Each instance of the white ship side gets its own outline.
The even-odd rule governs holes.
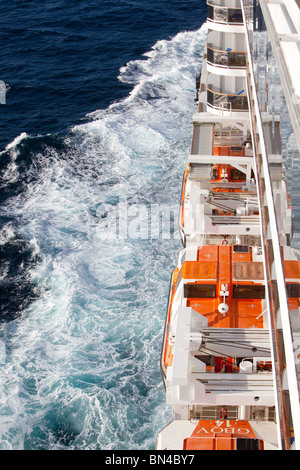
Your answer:
[[[166,401],[174,411],[174,420],[160,432],[157,441],[157,450],[237,450],[300,449],[299,363],[300,353],[300,262],[292,244],[292,200],[289,195],[284,163],[283,123],[280,112],[275,113],[268,94],[274,80],[270,72],[270,61],[275,61],[290,121],[290,127],[297,143],[296,156],[300,149],[298,83],[293,67],[299,67],[300,11],[295,1],[208,0],[207,26],[208,30],[201,71],[197,81],[197,111],[193,117],[193,139],[183,179],[179,225],[183,246],[178,255],[178,262],[172,274],[161,358],[161,369],[166,391]],[[264,68],[260,65],[261,50],[266,50]],[[282,15],[283,28],[273,19]],[[293,46],[290,53],[286,43]],[[263,81],[260,75],[265,69]]]

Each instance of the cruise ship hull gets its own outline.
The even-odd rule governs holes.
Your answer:
[[[280,280],[276,265],[279,261],[271,252],[279,239],[279,256],[284,278],[285,298],[290,322],[296,334],[300,329],[299,303],[300,289],[300,264],[296,253],[291,246],[292,221],[291,200],[288,194],[282,156],[280,117],[271,116],[267,107],[258,114],[255,108],[255,91],[251,80],[252,64],[249,55],[249,43],[244,2],[221,1],[208,3],[208,33],[201,66],[201,73],[197,78],[197,111],[193,117],[193,135],[191,150],[183,177],[179,226],[183,245],[171,278],[161,357],[161,370],[166,392],[166,402],[174,410],[174,421],[161,431],[157,440],[157,449],[208,450],[258,450],[291,448],[295,440],[295,428],[290,415],[298,409],[288,409],[288,397],[283,353],[278,348],[282,327],[274,318],[275,300],[282,295],[275,292]],[[263,165],[259,137],[256,128],[259,122],[269,140],[267,170]],[[277,218],[275,229],[270,222],[273,207],[265,204],[264,199],[269,183]],[[295,363],[295,353],[290,361]]]

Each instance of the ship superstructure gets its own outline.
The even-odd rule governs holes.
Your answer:
[[[292,209],[284,171],[280,114],[275,114],[268,106],[268,76],[264,82],[263,106],[258,97],[262,87],[258,75],[262,71],[256,63],[258,42],[262,37],[269,48],[270,40],[266,33],[263,9],[277,41],[278,35],[271,24],[269,2],[230,0],[208,0],[207,37],[200,75],[197,79],[197,112],[193,117],[193,140],[183,180],[179,226],[183,244],[172,276],[161,359],[161,368],[166,390],[166,401],[174,411],[174,420],[158,436],[157,449],[300,449],[300,422],[298,364],[298,350],[300,346],[300,317],[299,313],[300,281],[300,262],[291,245]],[[292,43],[299,35],[296,29],[300,24],[297,5],[293,0],[291,8],[297,7],[293,19],[296,23],[286,38]],[[293,112],[297,113],[297,103],[292,102]],[[285,4],[281,13],[287,18]],[[297,124],[292,130],[297,137]]]

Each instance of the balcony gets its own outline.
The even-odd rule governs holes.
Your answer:
[[[208,105],[215,109],[222,111],[227,111],[231,112],[240,111],[248,111],[248,100],[247,95],[243,94],[227,94],[214,91],[207,87],[207,101]]]
[[[208,11],[207,12],[207,16],[208,20],[217,23],[228,24],[232,25],[239,24],[243,24],[242,9],[237,7],[228,7],[216,5],[211,2],[207,2]]]
[[[207,49],[207,62],[212,65],[227,68],[246,68],[246,52],[234,52],[230,50],[219,50],[212,48],[208,46]]]

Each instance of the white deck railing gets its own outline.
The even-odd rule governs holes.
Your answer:
[[[289,411],[291,412],[293,429],[296,449],[300,449],[300,418],[299,387],[295,362],[293,342],[283,266],[276,214],[273,197],[272,186],[270,175],[262,122],[256,90],[248,31],[246,27],[246,39],[248,63],[247,86],[250,97],[252,121],[251,120],[257,178],[259,192],[264,244],[265,268],[265,277],[267,281],[266,299],[268,300],[268,309],[273,361],[276,367],[273,366],[276,398],[277,402],[277,410],[282,426],[277,426],[280,438],[279,446],[285,449],[290,448],[290,432]],[[245,26],[247,24],[244,3],[242,0],[242,8]],[[283,386],[283,376],[287,379],[289,392]]]

